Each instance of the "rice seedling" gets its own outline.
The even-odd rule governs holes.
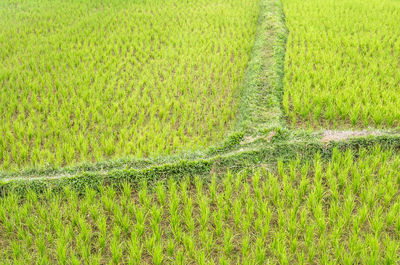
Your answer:
[[[365,127],[371,126],[378,127],[395,127],[400,125],[400,100],[398,96],[398,89],[400,85],[400,20],[400,2],[390,0],[372,0],[368,1],[354,0],[321,1],[317,0],[283,0],[286,22],[289,32],[286,49],[283,105],[289,124],[307,127],[348,127],[352,126]]]
[[[66,187],[62,193],[46,192],[39,195],[31,191],[23,198],[11,192],[0,199],[0,263],[5,264],[83,264],[272,264],[398,264],[400,260],[400,201],[398,192],[400,188],[400,155],[392,151],[385,151],[377,147],[370,151],[361,151],[356,158],[350,151],[342,152],[335,150],[330,161],[322,160],[321,156],[316,155],[312,162],[296,159],[288,162],[280,161],[274,169],[263,168],[211,177],[209,182],[197,177],[186,177],[178,181],[173,179],[151,184],[146,182],[135,188],[126,183],[119,188],[105,187],[98,192],[87,188],[82,195]]]
[[[222,0],[178,1],[143,0],[137,1],[109,0],[100,2],[75,0],[71,1],[19,1],[5,0],[0,2],[0,142],[0,169],[11,170],[24,167],[61,166],[73,163],[126,156],[144,157],[203,147],[222,139],[230,125],[236,110],[235,98],[247,64],[254,39],[259,8],[257,0]]]

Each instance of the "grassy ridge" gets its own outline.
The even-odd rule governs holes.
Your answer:
[[[68,187],[61,194],[49,191],[40,195],[31,191],[24,200],[12,193],[0,199],[0,257],[2,263],[24,264],[41,263],[78,264],[87,263],[92,264],[117,263],[141,264],[265,264],[269,262],[284,264],[319,264],[329,262],[333,264],[395,264],[399,262],[400,232],[400,203],[398,191],[400,187],[400,157],[397,153],[376,148],[371,151],[361,150],[356,158],[351,151],[342,152],[335,148],[329,161],[324,162],[318,154],[310,162],[304,163],[299,159],[286,162],[278,162],[274,167],[216,177],[207,182],[198,177],[190,176],[178,182],[171,180],[144,186],[137,190],[126,184],[119,191],[112,187],[101,188],[99,193],[88,188],[82,197]]]
[[[258,135],[274,128],[285,126],[284,115],[282,109],[283,69],[284,63],[285,45],[287,33],[284,21],[284,17],[281,2],[278,0],[261,0],[260,7],[260,15],[258,20],[257,33],[251,57],[243,83],[240,97],[241,101],[239,108],[235,130],[243,132],[247,135]]]
[[[222,174],[227,171],[236,172],[245,168],[252,168],[260,165],[274,165],[278,160],[286,161],[298,158],[306,162],[319,153],[323,159],[329,159],[335,149],[343,151],[350,150],[356,157],[361,150],[369,150],[375,146],[380,146],[384,150],[400,151],[400,135],[393,135],[384,135],[373,137],[364,137],[327,143],[322,143],[314,136],[306,140],[293,136],[288,139],[282,139],[282,136],[273,136],[270,142],[262,138],[254,142],[246,144],[236,144],[232,146],[222,154],[215,153],[204,156],[195,157],[185,159],[178,157],[169,161],[111,161],[98,164],[88,165],[88,167],[64,168],[59,170],[20,172],[10,175],[5,175],[0,178],[0,196],[7,194],[10,190],[24,197],[29,189],[41,194],[47,190],[60,191],[66,186],[82,194],[87,186],[97,190],[103,186],[113,185],[115,187],[119,187],[126,182],[136,186],[143,181],[152,182],[170,178],[178,179],[186,175],[209,176],[213,174]],[[132,163],[137,166],[129,168]],[[136,165],[140,163],[146,162],[147,164]]]
[[[175,151],[202,147],[219,140],[225,135],[236,112],[235,98],[248,62],[255,35],[259,1],[253,0],[240,1],[236,0],[223,1],[215,0],[187,1],[94,1],[35,1],[29,0],[16,3],[6,0],[0,3],[0,43],[0,135],[0,169],[12,169],[26,167],[57,166],[86,161],[98,161],[108,158],[132,156],[143,157],[150,155],[169,154]]]
[[[365,127],[371,126],[380,127],[400,127],[400,99],[398,95],[398,89],[400,85],[400,16],[400,2],[389,0],[372,0],[368,1],[356,0],[330,0],[326,1],[314,0],[283,0],[284,11],[286,16],[286,22],[289,32],[286,54],[283,104],[288,120],[291,124],[307,127],[348,127],[352,126]]]

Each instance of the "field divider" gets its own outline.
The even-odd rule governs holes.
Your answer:
[[[284,116],[282,103],[283,89],[284,62],[286,41],[288,33],[285,24],[282,4],[280,0],[260,0],[260,12],[257,30],[256,37],[241,89],[239,99],[240,103],[236,120],[236,125],[233,132],[244,132],[248,135],[256,135],[277,127],[282,128],[286,128],[286,120]]]
[[[235,172],[248,168],[260,166],[272,167],[279,160],[288,161],[299,157],[305,160],[311,159],[316,153],[320,153],[323,158],[329,160],[335,148],[344,151],[349,149],[357,153],[362,149],[369,149],[376,148],[400,150],[400,134],[389,133],[376,136],[363,136],[336,141],[323,142],[320,137],[297,139],[293,136],[285,140],[261,137],[251,144],[239,145],[233,150],[206,158],[182,159],[172,163],[166,163],[150,166],[145,168],[113,169],[94,172],[82,172],[75,174],[62,174],[51,176],[42,176],[34,178],[26,177],[6,178],[0,179],[0,194],[3,195],[12,190],[22,195],[31,190],[38,192],[43,192],[49,189],[58,191],[68,186],[80,192],[84,192],[87,186],[96,189],[104,185],[113,185],[118,187],[126,182],[137,185],[144,181],[151,182],[171,178],[179,179],[185,176],[200,176],[207,177],[214,174],[222,174],[228,171]]]

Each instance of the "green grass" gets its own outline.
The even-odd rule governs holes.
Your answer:
[[[82,0],[60,1],[33,0],[15,1],[5,0],[0,3],[0,140],[0,169],[7,170],[27,167],[58,166],[129,156],[144,157],[203,147],[222,139],[231,125],[237,109],[236,99],[254,40],[259,7],[258,0],[239,0],[161,1],[157,0],[137,1],[108,0],[99,2]]]
[[[245,171],[235,174],[228,173],[220,177],[213,176],[208,183],[199,178],[183,177],[180,181],[170,180],[149,185],[143,185],[138,189],[125,184],[121,191],[109,186],[98,191],[87,189],[82,197],[68,187],[61,193],[47,192],[41,195],[30,191],[24,199],[12,193],[0,199],[0,263],[5,264],[121,264],[268,264],[398,264],[400,260],[400,197],[400,154],[375,147],[372,151],[361,150],[356,157],[349,151],[342,153],[335,149],[330,161],[323,160],[317,154],[311,162],[294,160],[249,172]]]
[[[335,128],[356,126],[361,127],[396,127],[400,125],[400,99],[399,95],[400,79],[400,2],[393,0],[371,0],[367,1],[357,0],[283,0],[286,22],[289,32],[285,62],[284,94],[283,104],[289,123],[304,127],[325,127]]]

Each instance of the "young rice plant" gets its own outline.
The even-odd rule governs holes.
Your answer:
[[[127,184],[118,189],[112,187],[102,188],[98,191],[87,189],[80,196],[76,191],[66,188],[60,193],[49,191],[39,195],[30,191],[24,199],[12,192],[0,199],[0,264],[350,264],[400,264],[400,155],[377,147],[372,151],[363,151],[356,157],[349,151],[344,153],[334,150],[331,161],[323,161],[317,154],[312,162],[303,162],[299,159],[288,162],[279,162],[274,170],[262,169],[234,174],[228,173],[221,177],[214,176],[208,183],[198,177],[184,177],[179,181],[172,180],[149,184],[143,183],[138,189]]]
[[[400,127],[400,99],[399,95],[400,77],[400,1],[392,0],[283,0],[286,21],[289,32],[285,62],[284,92],[283,104],[289,123],[305,127],[330,127],[335,128],[355,126],[360,127]]]
[[[81,161],[91,161],[132,155],[138,157],[171,153],[178,150],[200,148],[223,138],[236,112],[235,99],[247,64],[254,39],[258,14],[258,0],[136,0],[132,1],[120,0],[90,1],[86,0],[26,0],[22,1],[2,0],[0,7],[0,170],[51,165],[60,166]]]

